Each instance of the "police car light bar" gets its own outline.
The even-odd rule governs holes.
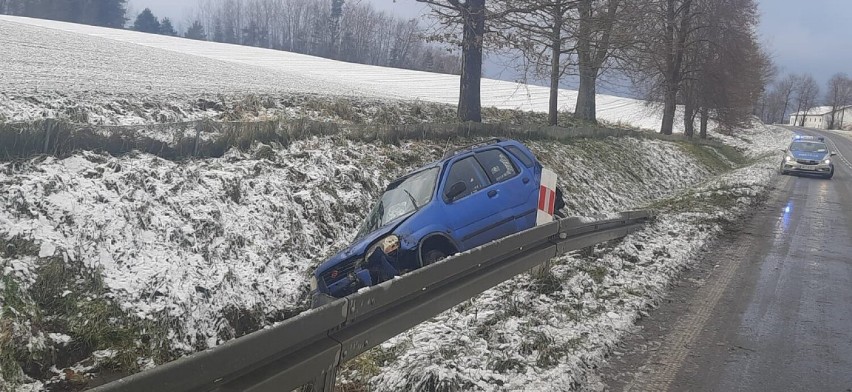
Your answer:
[[[818,137],[806,135],[795,135],[794,140],[798,141],[800,140],[804,141],[809,140],[814,140],[822,142],[826,142],[824,137]]]

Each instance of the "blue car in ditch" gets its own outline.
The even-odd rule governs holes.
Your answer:
[[[311,277],[312,303],[315,307],[352,293],[363,287],[374,285],[410,271],[436,262],[450,255],[476,247],[497,239],[535,226],[543,167],[527,147],[515,140],[495,139],[449,152],[440,160],[424,166],[390,183],[360,227],[353,243],[320,265]],[[553,206],[557,212],[565,205],[560,191],[557,187]]]

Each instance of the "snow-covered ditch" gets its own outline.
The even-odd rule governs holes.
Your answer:
[[[789,131],[762,128],[767,132],[750,132],[739,140],[761,140],[763,144],[750,144],[747,154],[757,158],[754,162],[659,199],[653,203],[659,214],[657,220],[646,229],[613,244],[596,246],[592,252],[577,252],[555,259],[549,275],[521,275],[386,342],[352,363],[343,374],[347,382],[378,391],[416,390],[551,391],[578,390],[604,390],[596,372],[623,336],[632,331],[636,320],[641,317],[665,295],[669,283],[686,267],[700,261],[693,259],[704,246],[720,234],[726,224],[743,217],[767,193],[777,169],[777,157],[769,154],[788,140]],[[632,205],[620,203],[617,198],[604,199],[603,204],[611,203],[619,208],[645,206],[644,201],[637,199]]]
[[[256,145],[249,151],[232,150],[220,158],[174,162],[141,153],[117,157],[82,151],[62,160],[47,156],[0,164],[0,302],[3,310],[0,358],[7,387],[24,380],[20,366],[40,380],[85,378],[85,370],[138,369],[211,346],[282,320],[303,309],[309,271],[326,257],[347,243],[376,195],[393,177],[441,156],[447,141],[390,144],[357,142],[340,135],[299,140],[285,147]],[[554,270],[551,294],[541,294],[529,278],[519,278],[425,324],[382,347],[399,354],[398,359],[382,364],[382,375],[367,381],[375,388],[424,385],[423,380],[489,389],[515,384],[534,373],[573,374],[553,381],[582,380],[582,366],[571,373],[564,369],[579,358],[593,359],[602,356],[608,344],[627,328],[638,311],[658,295],[666,281],[717,228],[716,224],[694,225],[712,215],[681,213],[663,216],[655,226],[624,243],[645,243],[644,250],[617,247],[640,259],[629,268],[595,273],[618,263],[613,250],[599,262],[569,257],[560,259]],[[650,139],[625,137],[601,139],[579,139],[566,143],[527,141],[544,162],[559,173],[571,214],[586,215],[618,211],[673,197],[734,165],[716,149]],[[539,368],[531,367],[530,338],[546,343],[578,338],[577,347],[550,352]],[[637,294],[621,308],[588,303],[609,280],[621,284],[613,292]],[[769,177],[755,175],[763,166],[753,166],[716,181],[753,181],[756,195]],[[783,139],[782,132],[761,128],[739,134],[745,138]],[[528,317],[502,318],[499,302],[514,304]],[[581,309],[560,314],[555,307],[580,303]],[[594,323],[612,315],[607,335]],[[446,350],[468,341],[469,348],[448,356]],[[477,351],[505,354],[506,365]],[[444,344],[434,339],[439,331],[454,331]],[[654,250],[664,245],[671,258],[661,259]],[[418,358],[428,358],[433,367],[424,367]],[[485,337],[474,333],[473,329],[489,330]],[[588,275],[604,280],[590,285]],[[526,358],[521,366],[510,365],[518,358]],[[736,209],[719,212],[730,217]],[[711,165],[707,157],[718,157]]]

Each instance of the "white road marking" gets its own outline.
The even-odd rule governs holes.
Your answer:
[[[840,152],[835,143],[831,138],[827,138],[827,139],[830,143],[832,147],[831,151],[836,153],[837,155],[834,157],[830,159],[833,159],[839,157],[841,161],[843,161],[845,165],[851,169],[852,169],[852,162],[851,162],[845,158],[841,152]]]

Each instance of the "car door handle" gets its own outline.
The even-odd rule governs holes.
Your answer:
[[[497,190],[490,190],[487,194],[489,198],[494,198],[497,194],[498,193]]]
[[[530,179],[528,178],[523,178],[523,180],[522,180],[524,184],[528,184],[530,181]]]

